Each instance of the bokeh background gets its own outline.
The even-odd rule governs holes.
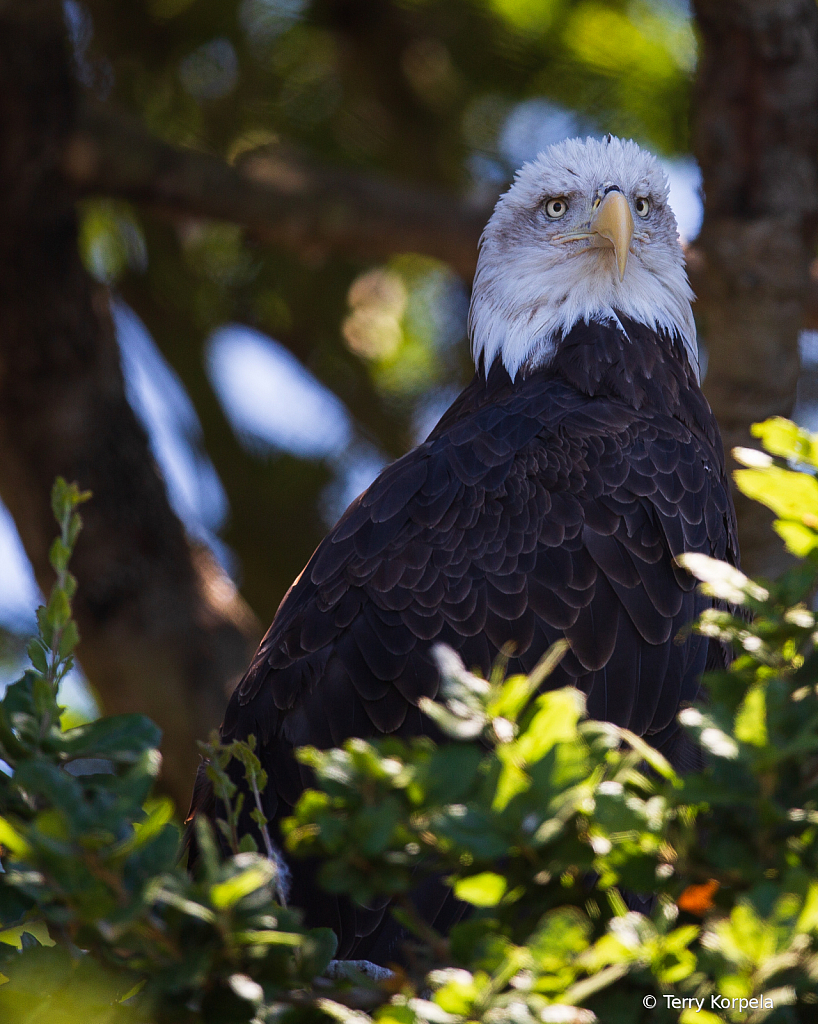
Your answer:
[[[635,138],[663,160],[684,243],[694,244],[702,223],[701,171],[692,153],[691,106],[699,49],[694,13],[686,0],[130,0],[64,0],[60,9],[78,119],[137,165],[146,140],[193,161],[179,167],[174,196],[142,187],[138,166],[129,185],[102,170],[76,189],[77,245],[83,265],[109,304],[129,403],[145,430],[169,500],[189,539],[213,553],[223,587],[235,586],[245,603],[244,633],[256,640],[288,587],[330,525],[382,467],[421,440],[472,374],[466,334],[471,264],[479,227],[518,166],[566,136],[612,133]],[[18,669],[39,597],[37,582],[10,512],[0,508],[0,617],[6,678]],[[314,201],[323,229],[276,233],[250,193],[229,201],[242,213],[220,220],[221,178],[198,177],[199,157],[258,184],[273,183],[286,198],[290,181],[303,218]],[[360,194],[357,210],[381,181],[389,184],[381,205],[408,203],[409,212],[368,251],[326,228],[334,196]],[[413,201],[456,208],[466,257],[449,259],[421,215],[411,234]],[[98,713],[93,689],[78,671],[65,694],[76,717]],[[798,416],[814,419],[808,368]],[[801,346],[807,362],[818,357],[816,335],[804,333]],[[315,183],[304,200],[299,175]]]

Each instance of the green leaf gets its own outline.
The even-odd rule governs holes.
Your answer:
[[[53,722],[57,721],[61,710],[57,707],[54,687],[44,676],[34,675],[31,682],[35,714],[40,717],[50,717]]]
[[[234,933],[235,942],[245,945],[274,945],[297,946],[302,944],[304,940],[304,935],[274,930],[247,930]]]
[[[67,659],[74,651],[79,642],[79,631],[75,622],[72,618],[66,624],[60,639],[57,653],[61,660]]]
[[[66,570],[71,556],[71,549],[64,543],[60,537],[56,537],[52,544],[49,553],[49,560],[52,566],[59,575]]]
[[[63,477],[57,477],[52,488],[51,497],[52,512],[58,523],[62,523],[65,518],[70,515],[77,506],[91,499],[93,493],[89,491],[82,492],[76,483],[67,483]]]
[[[415,781],[410,788],[410,793],[420,795],[421,789],[427,801],[442,804],[461,802],[474,784],[483,761],[484,751],[479,745],[469,744],[446,744],[435,748],[428,761],[418,773]]]
[[[54,630],[61,629],[64,627],[71,617],[71,609],[68,597],[63,589],[55,588],[50,597],[46,610],[47,620]]]
[[[488,703],[488,714],[491,718],[502,717],[515,721],[545,680],[552,674],[569,648],[567,641],[561,641],[552,645],[530,674],[509,677],[502,685],[498,694]]]
[[[583,695],[574,688],[566,687],[542,694],[535,703],[536,711],[527,727],[514,742],[503,744],[497,748],[497,756],[502,765],[492,806],[493,811],[502,812],[514,797],[527,790],[530,784],[530,779],[525,769],[540,762],[557,743],[576,743],[578,739],[578,723],[585,706]]]
[[[55,481],[52,487],[51,500],[52,513],[57,522],[61,524],[66,515],[71,513],[73,506],[71,487],[62,476],[58,476]]]
[[[536,712],[526,730],[520,736],[516,744],[518,754],[526,764],[532,764],[543,758],[558,742],[574,742],[577,738],[577,727],[580,717],[585,712],[585,698],[576,688],[566,687],[540,695],[536,702]]]
[[[484,907],[492,907],[498,904],[507,890],[508,882],[503,876],[492,872],[483,872],[454,882],[454,894],[460,899],[475,906]]]
[[[193,824],[199,857],[196,870],[208,881],[216,877],[219,865],[219,855],[213,825],[203,814],[198,814],[195,818]]]
[[[743,469],[735,471],[734,478],[739,489],[748,497],[758,501],[770,508],[776,515],[784,519],[792,519],[805,522],[809,526],[818,525],[818,481],[812,476],[806,473],[774,466],[761,469]]]
[[[787,520],[776,520],[773,524],[773,528],[784,541],[787,548],[792,554],[799,558],[804,558],[818,547],[818,531],[801,523]]]
[[[466,970],[450,969],[432,971],[428,978],[429,982],[436,988],[434,995],[434,1002],[447,1012],[458,1015],[455,1019],[459,1021],[467,1016],[473,1020],[472,1007],[474,1002],[480,994],[473,975]]]
[[[41,797],[46,805],[56,808],[79,829],[85,816],[86,806],[83,796],[83,783],[55,765],[41,758],[32,759],[19,763],[15,775],[15,781],[24,789]]]
[[[48,673],[48,666],[46,650],[39,638],[35,637],[28,644],[27,652],[34,668],[44,675]]]
[[[818,930],[818,882],[811,882],[803,908],[797,922],[796,929],[799,933],[810,933]]]
[[[389,1004],[378,1009],[375,1014],[374,1019],[378,1024],[416,1024],[418,1018],[414,1010],[408,1006]],[[457,1024],[460,1018],[448,1014],[440,1009],[438,1012],[444,1015],[445,1021]],[[423,1021],[432,1021],[436,1019],[424,1013]],[[423,1006],[425,1002],[416,999],[412,1002]]]
[[[25,857],[30,851],[29,845],[23,837],[11,824],[7,819],[0,817],[0,845],[19,857]]]
[[[320,976],[325,972],[330,962],[336,955],[338,944],[338,940],[334,931],[329,928],[317,928],[309,931],[305,952],[309,954],[311,971],[314,976]]]
[[[142,822],[133,823],[134,832],[130,837],[118,845],[116,852],[121,855],[129,853],[147,844],[158,835],[173,818],[174,810],[173,802],[168,798],[161,798],[153,802],[146,819]]]
[[[216,918],[213,912],[207,907],[184,896],[183,894],[163,886],[161,877],[148,888],[145,896],[146,902],[174,907],[186,915],[209,924],[214,923]]]
[[[276,873],[272,864],[259,858],[255,858],[256,862],[252,865],[231,878],[210,887],[210,900],[219,911],[229,909],[246,896],[254,892],[270,882]],[[246,853],[240,856],[248,856]]]
[[[818,468],[818,443],[816,443],[816,435],[799,427],[791,421],[781,417],[772,417],[763,422],[752,424],[750,433],[761,440],[763,447],[772,454],[786,459],[807,463]]]
[[[268,820],[265,814],[257,808],[254,808],[250,813],[250,817],[253,822],[261,828],[268,824]]]
[[[694,1009],[688,1008],[683,1010],[679,1018],[679,1024],[724,1024],[724,1018],[705,1009],[700,1010],[696,1006]]]
[[[162,731],[145,715],[130,713],[97,720],[71,729],[62,734],[59,745],[62,752],[71,757],[105,757],[120,763],[133,763],[147,750],[159,747]]]
[[[0,752],[13,767],[16,758],[28,756],[29,748],[21,742],[11,729],[8,714],[12,709],[4,701],[0,703]]]
[[[136,1007],[120,1005],[119,1001],[133,985],[133,976],[127,973],[111,971],[95,961],[91,956],[73,957],[69,949],[60,945],[48,947],[35,945],[27,948],[2,965],[9,982],[0,987],[0,1020],[17,1024],[78,1024],[138,1024],[145,1021],[145,1016]]]
[[[660,777],[674,781],[677,777],[676,772],[663,755],[641,737],[624,728],[618,731],[621,736]]]
[[[53,640],[53,628],[49,619],[46,606],[42,605],[37,608],[36,614],[40,639],[46,648],[51,649],[51,645]]]
[[[362,855],[370,857],[382,854],[387,848],[393,832],[401,816],[400,803],[393,797],[386,797],[375,806],[362,809],[354,818],[352,824],[352,834]]]
[[[250,853],[257,854],[259,850],[258,844],[252,834],[247,833],[240,838],[238,846],[238,853]]]
[[[766,717],[766,692],[763,685],[757,685],[749,690],[736,716],[734,731],[736,738],[742,742],[759,747],[767,746],[768,738]]]
[[[70,519],[67,531],[67,541],[72,550],[75,545],[82,527],[82,518],[78,513],[74,513]],[[87,496],[90,497],[90,491]]]

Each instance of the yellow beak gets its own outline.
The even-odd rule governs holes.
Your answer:
[[[590,229],[598,238],[597,245],[614,248],[620,281],[624,279],[630,248],[634,233],[634,223],[628,202],[624,195],[618,191],[611,191],[605,196],[590,222]]]

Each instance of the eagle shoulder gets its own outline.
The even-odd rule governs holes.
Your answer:
[[[290,743],[329,745],[349,736],[428,729],[416,709],[421,696],[435,696],[439,678],[429,649],[440,641],[457,649],[468,665],[485,673],[507,643],[515,649],[511,668],[529,670],[555,640],[566,635],[572,648],[552,682],[578,684],[588,695],[590,712],[651,736],[671,726],[680,702],[695,697],[695,670],[705,654],[696,640],[688,642],[685,659],[672,651],[672,637],[701,610],[693,582],[674,565],[673,558],[687,549],[729,558],[729,498],[719,455],[704,431],[692,429],[670,412],[589,395],[553,372],[513,384],[504,373],[478,376],[425,442],[391,466],[356,500],[318,548],[286,599],[231,703],[225,726],[230,733],[258,732],[269,740],[280,731]]]

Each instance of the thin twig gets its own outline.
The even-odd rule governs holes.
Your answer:
[[[273,846],[267,825],[266,817],[263,811],[260,794],[254,773],[250,778],[256,806],[263,821],[259,825],[264,842],[267,857],[271,860],[277,860],[276,852]]]
[[[423,939],[431,949],[438,964],[447,963],[449,959],[449,941],[437,932],[420,916],[408,897],[404,894],[397,897],[396,903],[408,918],[412,927],[419,937]]]

